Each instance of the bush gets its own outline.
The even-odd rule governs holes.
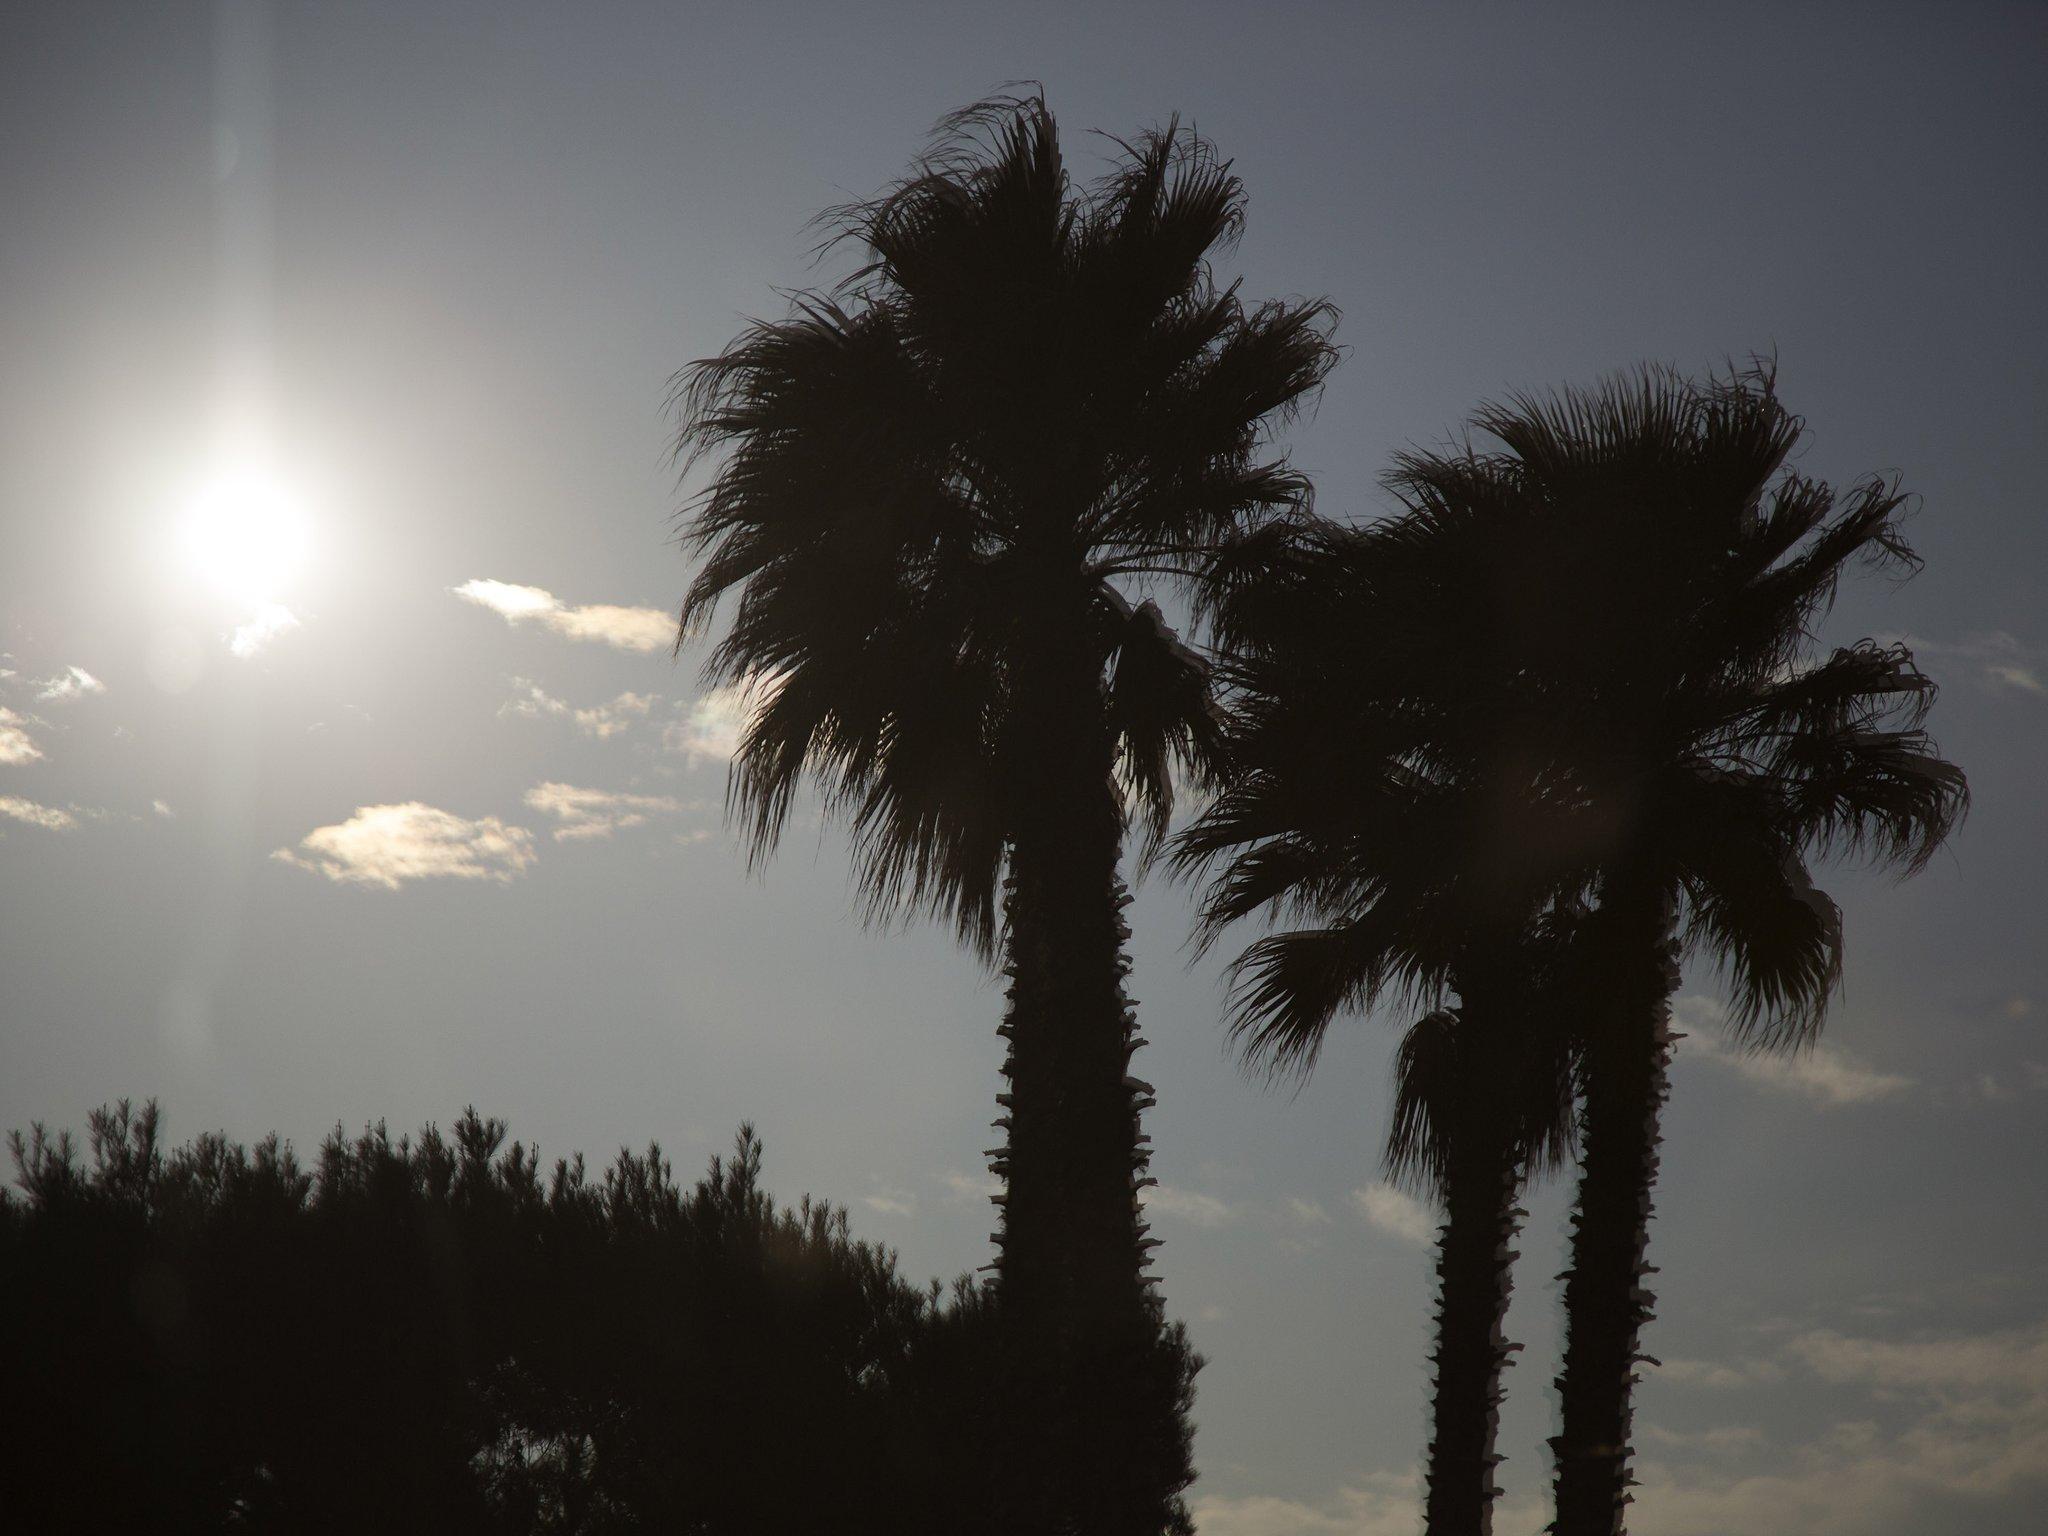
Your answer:
[[[990,1499],[1011,1434],[1000,1390],[1000,1309],[982,1286],[909,1285],[889,1250],[852,1239],[844,1212],[808,1199],[780,1208],[760,1185],[762,1146],[750,1126],[693,1187],[679,1187],[657,1145],[590,1177],[580,1156],[541,1172],[537,1155],[471,1109],[451,1129],[392,1139],[383,1125],[328,1139],[311,1171],[274,1135],[249,1149],[212,1134],[165,1154],[155,1107],[123,1104],[90,1117],[88,1167],[66,1135],[11,1136],[21,1197],[0,1196],[0,1347],[13,1411],[0,1455],[0,1488],[19,1529],[520,1532],[965,1532],[1003,1527]],[[1172,1506],[1189,1479],[1186,1411],[1196,1361],[1177,1326],[1159,1326],[1152,1365],[1163,1424],[1160,1481]]]

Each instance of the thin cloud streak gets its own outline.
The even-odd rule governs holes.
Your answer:
[[[52,831],[68,831],[77,828],[77,819],[68,810],[46,806],[19,796],[0,795],[0,815],[24,824]]]
[[[1729,1045],[1718,1033],[1726,1017],[1726,1008],[1711,998],[1691,996],[1678,999],[1674,1011],[1688,1032],[1681,1053],[1706,1059],[1770,1090],[1800,1095],[1825,1108],[1869,1104],[1897,1098],[1915,1087],[1913,1078],[1877,1070],[1835,1047],[1821,1043],[1796,1053],[1763,1053]]]
[[[523,801],[529,809],[551,816],[561,823],[552,833],[556,841],[610,837],[616,830],[644,825],[650,815],[678,813],[690,808],[686,803],[672,797],[614,792],[549,781],[528,790]]]
[[[1959,641],[1944,642],[1913,635],[1901,637],[1918,657],[1946,657],[1975,667],[1978,683],[1994,690],[2009,690],[2038,696],[2047,695],[2048,651],[2029,645],[2007,631],[1986,631],[1969,634]]]
[[[625,651],[652,653],[670,648],[677,629],[674,616],[658,609],[605,604],[577,606],[566,604],[546,589],[486,579],[473,579],[448,590],[457,597],[496,612],[512,626],[532,622],[568,639],[603,643]]]
[[[516,694],[499,709],[500,718],[547,719],[564,719],[572,722],[583,734],[602,740],[624,733],[637,720],[647,718],[658,696],[627,691],[604,703],[587,707],[578,707],[547,693],[541,685],[528,678],[515,676],[511,681]]]

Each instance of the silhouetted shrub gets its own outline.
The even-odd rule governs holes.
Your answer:
[[[0,1452],[0,1499],[16,1529],[520,1532],[962,1532],[994,1529],[1007,1433],[999,1386],[1002,1332],[993,1297],[965,1280],[919,1289],[899,1277],[892,1252],[851,1238],[843,1211],[809,1200],[779,1208],[760,1184],[762,1146],[749,1126],[693,1187],[680,1187],[656,1145],[591,1176],[579,1156],[542,1173],[537,1155],[471,1109],[451,1129],[393,1139],[381,1123],[350,1139],[336,1129],[310,1171],[274,1135],[249,1149],[212,1134],[166,1154],[155,1107],[123,1104],[91,1115],[88,1158],[64,1135],[10,1136],[21,1195],[0,1197],[0,1351],[11,1409]],[[1160,1326],[1149,1376],[1182,1433],[1157,1451],[1182,1486],[1189,1478],[1186,1409],[1197,1364],[1178,1327]]]

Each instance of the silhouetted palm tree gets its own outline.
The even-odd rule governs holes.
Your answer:
[[[1434,552],[1395,523],[1360,531],[1319,523],[1252,536],[1217,570],[1213,599],[1236,687],[1226,738],[1230,770],[1216,801],[1175,843],[1182,871],[1224,861],[1204,907],[1203,940],[1258,912],[1304,925],[1258,939],[1236,960],[1232,1026],[1254,1060],[1307,1072],[1338,1012],[1365,1009],[1386,992],[1435,999],[1454,989],[1458,1005],[1437,1008],[1410,1030],[1400,1049],[1395,1115],[1387,1146],[1389,1168],[1440,1201],[1439,1297],[1426,1513],[1431,1536],[1467,1536],[1490,1529],[1500,1378],[1511,1348],[1503,1334],[1523,1181],[1565,1155],[1571,1124],[1570,1031],[1558,978],[1571,918],[1542,883],[1554,861],[1539,856],[1551,823],[1507,720],[1480,707],[1462,632],[1472,621],[1422,563]]]
[[[773,847],[804,772],[850,825],[873,912],[919,906],[951,919],[977,951],[1002,958],[1008,984],[998,1291],[1019,1346],[1020,1392],[1050,1427],[1019,1447],[1019,1521],[1046,1530],[1155,1530],[1170,1490],[1145,1485],[1161,1452],[1157,1416],[1130,1411],[1133,1357],[1155,1314],[1140,1285],[1145,1242],[1135,1198],[1145,1163],[1138,1118],[1150,1090],[1128,1072],[1135,1037],[1118,870],[1128,806],[1156,839],[1172,809],[1172,762],[1200,758],[1214,744],[1205,667],[1128,584],[1197,573],[1220,540],[1300,503],[1308,487],[1267,446],[1267,431],[1317,386],[1332,361],[1326,305],[1273,303],[1250,309],[1209,270],[1243,220],[1243,187],[1205,141],[1172,125],[1129,144],[1112,175],[1077,193],[1042,99],[980,104],[948,120],[935,149],[888,194],[829,215],[837,235],[862,243],[870,259],[837,290],[800,295],[788,319],[753,324],[723,355],[693,365],[681,379],[682,443],[692,454],[727,451],[687,531],[706,559],[682,607],[681,635],[693,635],[728,591],[741,597],[706,675],[759,690],[728,787],[758,856]]]
[[[1670,1040],[1669,1001],[1686,947],[1717,959],[1734,997],[1733,1030],[1755,1048],[1810,1044],[1841,974],[1840,914],[1807,873],[1811,856],[1860,852],[1910,873],[1924,865],[1966,808],[1967,786],[1921,729],[1934,689],[1903,646],[1864,642],[1818,655],[1814,630],[1852,560],[1911,569],[1896,485],[1869,479],[1841,493],[1784,467],[1804,428],[1779,402],[1768,370],[1697,383],[1648,369],[1592,389],[1486,407],[1473,418],[1505,451],[1404,457],[1396,481],[1413,512],[1404,525],[1473,616],[1474,704],[1501,712],[1573,834],[1555,845],[1560,880],[1598,901],[1579,931],[1583,1028],[1580,1046],[1582,1175],[1573,1228],[1556,1478],[1557,1530],[1567,1536],[1609,1536],[1622,1528],[1627,1497],[1633,1367],[1650,1304],[1645,1255]]]

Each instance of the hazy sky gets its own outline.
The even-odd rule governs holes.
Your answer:
[[[173,1133],[282,1131],[306,1150],[334,1123],[447,1121],[471,1101],[553,1154],[657,1138],[691,1171],[751,1116],[765,1135],[772,1188],[832,1197],[921,1277],[985,1263],[999,992],[938,930],[863,931],[836,836],[799,823],[766,874],[750,876],[719,815],[730,718],[667,653],[667,621],[691,574],[673,543],[665,380],[808,281],[809,216],[898,175],[938,115],[1015,78],[1043,79],[1079,168],[1098,154],[1085,130],[1127,133],[1180,110],[1234,158],[1252,197],[1238,268],[1250,295],[1329,295],[1349,354],[1293,443],[1328,512],[1372,517],[1388,453],[1441,438],[1481,398],[1655,359],[1693,370],[1774,348],[1785,398],[1814,424],[1807,473],[1897,472],[1920,496],[1921,578],[1847,593],[1833,635],[1908,635],[1943,688],[1935,734],[1971,775],[1976,809],[1949,853],[1907,887],[1844,872],[1849,982],[1821,1051],[1797,1065],[1745,1061],[1717,1043],[1712,974],[1689,973],[1652,1257],[1663,1269],[1640,1403],[1638,1536],[1781,1531],[1910,1536],[2011,1530],[2048,1490],[2048,1020],[2044,432],[2048,8],[1216,6],[670,6],[426,5],[6,5],[0,19],[0,1125],[71,1124],[112,1096],[159,1097]],[[1202,1348],[1198,1509],[1209,1536],[1386,1536],[1415,1529],[1430,1283],[1427,1215],[1377,1184],[1393,1018],[1344,1028],[1298,1096],[1245,1082],[1224,1055],[1215,967],[1185,965],[1186,897],[1154,880],[1133,909],[1167,1296]],[[1565,1192],[1536,1191],[1509,1331],[1524,1342],[1503,1424],[1504,1533],[1542,1523]],[[242,515],[300,528],[294,552],[191,532]]]

